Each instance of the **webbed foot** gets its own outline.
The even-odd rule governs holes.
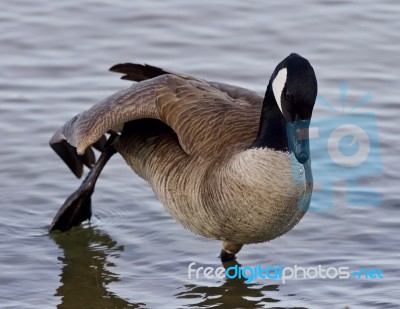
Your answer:
[[[96,182],[102,170],[108,161],[116,152],[115,148],[112,145],[117,135],[113,133],[109,138],[100,157],[78,189],[68,197],[54,218],[49,230],[50,232],[56,230],[65,231],[70,229],[74,226],[78,226],[82,222],[91,218],[92,211],[91,210],[91,195],[93,194]]]

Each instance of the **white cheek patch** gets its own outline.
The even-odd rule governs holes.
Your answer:
[[[282,92],[285,86],[287,77],[287,70],[288,69],[284,68],[280,70],[276,76],[272,84],[272,88],[274,96],[279,108],[283,115],[283,112],[281,102],[281,98]]]

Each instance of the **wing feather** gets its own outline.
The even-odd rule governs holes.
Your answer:
[[[81,177],[84,164],[90,167],[94,164],[94,154],[90,146],[101,149],[105,141],[104,134],[130,121],[150,118],[162,121],[173,129],[177,134],[182,150],[189,154],[200,154],[204,157],[214,156],[231,145],[244,142],[255,137],[262,102],[262,98],[253,92],[245,89],[219,83],[213,83],[187,76],[175,74],[170,74],[159,68],[148,66],[129,66],[125,65],[113,69],[124,74],[130,79],[142,81],[103,100],[70,120],[54,134],[50,141],[50,145],[69,167],[77,177]],[[242,134],[236,134],[238,126],[243,126]]]

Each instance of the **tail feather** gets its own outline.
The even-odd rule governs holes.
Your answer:
[[[171,74],[171,73],[163,70],[163,69],[153,66],[145,64],[144,65],[140,64],[126,63],[118,64],[113,66],[108,70],[110,71],[119,73],[124,74],[121,79],[134,81],[138,82],[156,77],[162,75],[167,74]]]

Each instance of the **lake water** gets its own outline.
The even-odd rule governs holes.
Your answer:
[[[330,308],[400,308],[399,199],[399,127],[400,5],[395,1],[304,1],[295,3],[287,1],[185,1],[181,0],[161,1],[26,1],[2,1],[0,16],[0,176],[0,308]],[[310,60],[317,74],[320,96],[340,110],[343,97],[343,85],[347,85],[346,103],[353,105],[370,92],[372,99],[357,111],[371,115],[372,121],[364,123],[366,131],[377,135],[380,144],[374,146],[374,163],[355,176],[343,170],[341,177],[325,167],[328,162],[316,154],[313,159],[314,175],[320,177],[323,186],[313,199],[311,210],[295,228],[284,236],[269,243],[245,246],[237,258],[242,266],[273,265],[312,267],[348,267],[352,270],[381,269],[384,278],[291,280],[284,284],[278,280],[260,278],[249,284],[243,279],[188,279],[188,265],[220,267],[218,256],[221,244],[192,234],[170,218],[145,182],[132,173],[120,157],[115,156],[103,172],[93,198],[93,217],[91,223],[64,233],[48,234],[47,229],[54,215],[65,199],[80,183],[48,146],[48,139],[65,121],[112,93],[130,85],[107,71],[112,64],[131,61],[147,63],[213,80],[236,84],[263,93],[274,67],[291,52],[297,52]],[[315,107],[314,119],[333,116],[322,104]],[[335,184],[323,182],[330,177],[335,174]],[[362,201],[359,206],[351,206],[350,200]]]

